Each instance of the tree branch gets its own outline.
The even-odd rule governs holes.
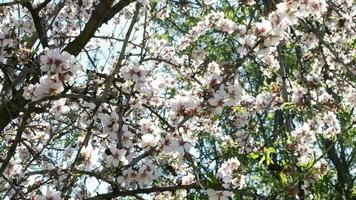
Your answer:
[[[111,5],[113,4],[114,0],[102,0],[96,5],[94,10],[90,18],[82,32],[70,43],[64,48],[64,51],[66,51],[73,55],[77,56],[94,35],[98,28],[102,26],[102,24],[106,23],[115,15],[125,7],[132,1],[128,0],[122,0],[114,6],[112,8]]]
[[[133,196],[137,194],[144,194],[158,192],[168,192],[166,191],[173,192],[179,190],[198,189],[200,189],[200,186],[198,184],[194,183],[193,184],[187,185],[168,186],[164,187],[145,188],[141,189],[134,190],[120,191],[114,191],[110,193],[104,194],[99,195],[94,197],[88,198],[85,200],[98,200],[109,199],[121,196]]]
[[[23,117],[12,144],[6,154],[8,154],[7,155],[2,164],[0,168],[0,174],[2,174],[5,170],[9,163],[11,159],[14,155],[17,147],[21,139],[22,134],[26,127],[27,123],[27,119],[30,117],[31,113],[31,108],[29,108],[25,113]]]
[[[11,6],[24,3],[27,2],[29,2],[29,0],[21,0],[17,1],[13,1],[11,2],[0,3],[0,7]]]
[[[48,47],[48,40],[46,32],[47,32],[45,27],[44,26],[43,20],[39,16],[39,10],[36,9],[31,6],[33,5],[29,2],[25,2],[24,4],[23,2],[23,6],[27,8],[31,14],[35,27],[39,36],[39,38],[43,47]]]

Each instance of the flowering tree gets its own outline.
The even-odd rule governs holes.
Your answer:
[[[352,199],[355,194],[355,111],[356,99],[355,76],[356,72],[355,3],[351,0],[265,0],[261,1],[247,0],[168,0],[138,0],[13,0],[0,4],[0,196],[6,199],[118,199],[254,199]]]

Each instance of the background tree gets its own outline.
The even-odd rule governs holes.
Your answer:
[[[0,3],[0,196],[8,199],[137,199],[354,199],[355,164],[354,160],[356,91],[355,86],[355,3],[351,0],[300,0],[296,1],[212,0],[133,1],[129,0],[20,0]]]

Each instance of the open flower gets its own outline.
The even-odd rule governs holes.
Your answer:
[[[127,66],[129,65],[122,67],[121,71],[120,73],[122,77],[126,80],[130,80],[136,83],[139,82],[144,81],[146,77],[146,71],[143,66],[139,65]]]
[[[125,155],[127,151],[124,149],[118,149],[113,146],[108,150],[110,155],[107,155],[107,151],[106,153],[107,157],[106,158],[107,163],[112,166],[114,167],[118,167],[118,166],[121,161],[124,165],[128,164],[128,160],[126,159]]]
[[[141,145],[144,148],[148,148],[156,146],[159,140],[159,137],[152,134],[146,134],[142,136]]]
[[[256,23],[257,31],[263,35],[267,35],[272,29],[272,25],[271,22],[265,19],[260,22]]]
[[[61,99],[54,102],[52,108],[50,109],[50,113],[54,114],[55,118],[58,119],[64,114],[67,114],[70,110],[70,108],[69,107],[65,105],[66,101],[66,99],[62,99],[64,98]]]
[[[232,192],[226,191],[218,191],[211,189],[207,189],[207,193],[209,198],[209,200],[228,200],[231,195],[232,197]]]
[[[60,200],[61,198],[61,193],[57,191],[52,190],[47,187],[46,190],[43,195],[38,195],[36,196],[36,200]]]

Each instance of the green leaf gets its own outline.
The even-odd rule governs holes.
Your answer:
[[[275,153],[276,151],[274,147],[269,147],[267,150],[268,153]]]
[[[247,158],[256,159],[260,156],[259,154],[255,152],[252,152],[248,154],[247,157]]]
[[[219,119],[219,115],[214,115],[212,119],[213,122],[214,120],[214,122],[218,120]]]
[[[271,153],[275,153],[276,151],[274,147],[269,147],[265,152],[265,158],[267,167],[270,163],[273,163],[273,161],[270,156]]]
[[[280,181],[284,187],[287,183],[287,178],[283,172],[282,171],[279,173]]]
[[[265,159],[265,155],[263,155],[259,162],[259,166],[261,166],[263,162],[264,162],[266,158]]]
[[[240,113],[244,113],[245,111],[242,107],[238,106],[234,106],[233,109],[234,111]]]
[[[172,96],[174,96],[178,94],[178,90],[174,87],[170,89],[170,92]]]
[[[265,158],[266,156],[266,163],[267,167],[270,163],[273,163],[272,158],[271,160],[270,155],[267,151]]]
[[[76,177],[80,177],[81,175],[81,173],[75,173],[74,176]]]
[[[214,174],[211,172],[209,173],[207,174],[209,175],[207,175],[209,179],[208,178],[208,183],[211,188],[216,188],[218,185],[218,181]]]
[[[282,108],[286,110],[290,110],[295,108],[296,107],[295,104],[288,102],[286,102],[282,104],[281,107]]]

